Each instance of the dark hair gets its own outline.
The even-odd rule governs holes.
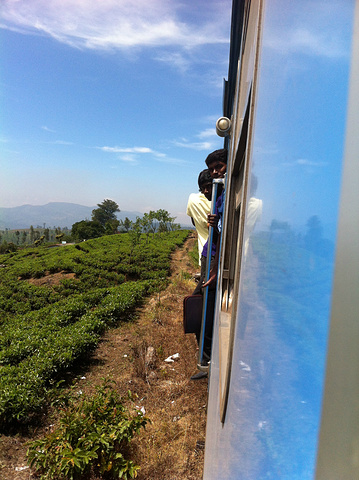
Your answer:
[[[208,166],[210,165],[208,164],[215,162],[215,161],[219,161],[225,164],[227,164],[227,156],[228,152],[227,149],[223,148],[223,149],[216,150],[209,154],[206,159],[205,162],[207,165]]]
[[[201,188],[202,186],[206,184],[212,183],[212,178],[208,169],[204,169],[206,170],[201,171],[198,177],[198,185],[201,190]]]

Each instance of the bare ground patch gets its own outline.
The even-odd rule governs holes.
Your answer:
[[[194,335],[184,335],[182,325],[182,305],[183,297],[191,293],[195,285],[191,277],[196,270],[189,259],[187,252],[197,240],[193,237],[188,239],[184,246],[174,253],[172,261],[172,276],[168,288],[160,294],[146,300],[144,305],[138,311],[135,319],[107,332],[99,346],[92,356],[86,369],[77,378],[76,388],[83,396],[93,391],[95,385],[101,384],[105,378],[113,379],[120,392],[124,394],[129,390],[136,396],[136,404],[139,408],[143,407],[151,422],[132,442],[132,459],[142,467],[138,475],[138,480],[198,480],[202,478],[204,449],[207,395],[207,380],[189,381],[190,376],[196,372],[197,354],[197,347]],[[44,416],[44,422],[29,434],[3,435],[0,439],[0,478],[4,480],[26,480],[35,478],[26,467],[26,440],[43,435],[51,420]],[[164,362],[168,357],[179,353],[173,362]],[[50,280],[59,281],[61,277],[55,277]]]
[[[74,273],[70,273],[60,272],[52,274],[51,275],[48,271],[43,277],[39,278],[33,278],[26,280],[31,284],[37,286],[48,286],[59,285],[62,280],[67,279],[72,279],[76,278],[76,274]]]

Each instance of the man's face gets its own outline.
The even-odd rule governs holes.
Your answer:
[[[227,165],[224,163],[220,161],[212,161],[208,166],[208,168],[210,172],[211,177],[215,179],[218,178],[223,178],[226,172]]]
[[[200,190],[201,193],[205,195],[206,198],[210,201],[211,201],[212,195],[212,183],[208,183],[201,185]]]

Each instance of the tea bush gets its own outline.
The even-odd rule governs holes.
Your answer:
[[[106,475],[106,478],[136,478],[139,467],[133,461],[126,459],[126,449],[134,436],[141,428],[146,426],[148,419],[138,410],[131,416],[123,404],[123,399],[108,382],[102,385],[92,397],[83,399],[78,404],[72,403],[68,407],[63,409],[59,424],[43,438],[32,442],[29,447],[27,455],[30,466],[34,467],[40,476],[40,480],[51,480],[55,478],[59,480],[77,480],[88,477],[92,472],[98,475]]]
[[[0,256],[0,354],[0,426],[9,424],[14,420],[24,420],[43,407],[50,383],[71,369],[79,360],[88,356],[98,343],[101,336],[106,328],[130,317],[131,312],[149,292],[162,289],[170,270],[170,253],[185,240],[188,231],[176,231],[154,237],[147,243],[143,241],[133,249],[126,234],[103,237],[78,244],[55,248],[42,247],[27,249]],[[37,286],[29,283],[28,279],[44,275],[48,276],[56,270],[75,274],[75,278],[64,278],[60,283]]]

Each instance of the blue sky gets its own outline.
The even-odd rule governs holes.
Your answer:
[[[317,215],[325,227],[325,233],[334,237],[343,157],[350,61],[354,0],[303,0],[299,2],[292,0],[271,0],[267,5],[263,28],[263,47],[261,58],[253,154],[254,172],[258,178],[258,188],[256,195],[263,200],[263,223],[266,227],[274,219],[288,222],[293,226],[304,229],[309,216]]]
[[[223,78],[227,77],[231,10],[231,0],[150,0],[2,0],[0,15],[0,123],[0,151],[2,170],[0,185],[0,207],[9,207],[27,204],[40,205],[56,201],[77,203],[92,206],[106,198],[114,199],[122,210],[146,211],[165,208],[181,222],[188,221],[185,213],[188,195],[197,189],[197,175],[205,167],[204,160],[210,151],[223,146],[223,140],[215,135],[215,122],[222,113],[222,96]]]
[[[0,14],[0,207],[8,207],[29,204],[40,205],[55,201],[71,202],[92,206],[107,198],[115,200],[122,210],[143,212],[165,208],[182,223],[189,223],[185,212],[189,194],[197,190],[197,175],[205,167],[204,160],[210,151],[223,146],[223,140],[215,134],[215,122],[222,114],[223,78],[227,78],[231,13],[231,0],[2,0]],[[260,76],[268,80],[259,83],[260,110],[256,113],[254,167],[260,163],[266,182],[259,182],[258,191],[266,205],[262,220],[268,224],[272,218],[287,220],[295,209],[298,221],[303,225],[310,209],[326,221],[336,217],[327,206],[338,193],[338,178],[341,166],[353,12],[353,0],[271,0],[267,5],[264,24],[265,43],[261,57]],[[277,193],[283,194],[286,189],[289,201],[274,202]],[[305,120],[310,117],[311,129]]]

